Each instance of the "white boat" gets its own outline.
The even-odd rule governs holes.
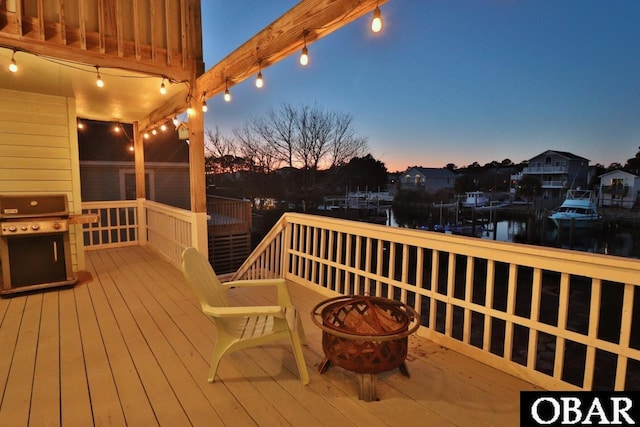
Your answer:
[[[549,217],[554,222],[557,227],[569,227],[573,224],[573,228],[584,228],[589,227],[602,218],[597,209],[596,200],[592,191],[588,190],[569,190],[565,200],[560,207],[555,210]]]
[[[462,207],[482,207],[486,206],[490,204],[490,199],[486,196],[484,192],[480,191],[474,191],[470,192],[466,192],[463,199],[461,203]]]

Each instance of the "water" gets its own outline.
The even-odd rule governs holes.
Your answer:
[[[605,230],[595,229],[575,230],[571,236],[568,229],[559,232],[553,223],[547,220],[537,221],[531,224],[523,220],[509,219],[496,222],[497,227],[494,234],[493,224],[488,224],[484,227],[479,225],[475,226],[475,236],[484,239],[507,242],[532,244],[595,253],[605,254],[631,258],[640,258],[640,230],[625,230],[621,229]],[[393,210],[389,207],[386,211],[387,217],[387,225],[400,227]],[[458,234],[471,235],[471,227],[467,227]],[[419,229],[428,227],[418,221],[413,228]]]

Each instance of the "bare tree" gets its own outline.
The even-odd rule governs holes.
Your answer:
[[[353,117],[349,114],[329,111],[317,105],[303,105],[296,107],[283,103],[278,110],[270,109],[263,118],[251,118],[244,127],[234,132],[244,149],[253,153],[242,152],[255,156],[259,149],[291,167],[313,170],[346,164],[351,158],[364,155],[367,151],[367,139],[357,134],[353,127]],[[266,146],[271,147],[267,152]]]

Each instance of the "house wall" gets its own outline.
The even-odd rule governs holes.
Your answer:
[[[599,200],[600,206],[628,208],[633,208],[638,198],[638,193],[640,190],[640,179],[634,175],[621,171],[615,171],[610,173],[602,175],[600,181]],[[623,188],[619,189],[612,189],[613,180],[621,179]]]
[[[21,193],[66,193],[68,200],[70,213],[81,214],[80,182],[76,125],[75,100],[71,98],[15,91],[0,88],[0,194]],[[81,232],[80,225],[71,225],[70,236],[73,270],[77,271],[84,268],[84,253],[82,239],[77,238]]]

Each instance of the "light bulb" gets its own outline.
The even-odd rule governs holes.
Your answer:
[[[177,127],[179,123],[177,116],[174,116],[174,118],[172,120],[173,125]]]
[[[157,130],[155,129],[152,130],[152,135],[156,135],[157,134]]]
[[[116,124],[115,126],[114,124],[114,131],[117,133],[119,133],[121,129],[120,130],[120,126]]]
[[[84,129],[84,124],[82,122],[78,122],[77,126],[79,130],[80,129]]]
[[[188,116],[191,116],[195,113],[193,109],[194,108],[188,107],[186,111]]]
[[[208,111],[208,107],[206,103],[207,102],[203,100],[202,108],[202,112],[206,112]]]
[[[9,67],[9,71],[13,73],[17,72],[18,71],[18,67],[16,62],[15,59],[15,50],[14,50],[12,55],[11,60]]]
[[[262,88],[263,86],[263,77],[261,71],[258,72],[257,78],[255,83],[257,88]]]
[[[132,145],[129,146],[129,151],[132,152],[134,151],[134,146]]]
[[[150,137],[150,136],[146,131],[143,135],[144,140],[145,139],[149,139]]]
[[[371,27],[372,31],[376,33],[382,30],[382,26],[381,13],[379,7],[376,7],[373,14],[373,18],[371,23]]]
[[[164,77],[160,87],[160,93],[163,95],[165,95],[167,91],[166,88],[164,81]]]
[[[95,67],[97,72],[96,85],[101,88],[104,87],[104,83],[99,72],[99,67],[97,66]]]
[[[230,102],[231,100],[231,96],[228,88],[226,89],[225,90],[224,97],[224,101],[226,102]]]
[[[160,127],[161,131],[164,131],[162,132],[166,131],[167,128],[165,124],[162,124]]]
[[[306,46],[307,45],[305,45],[302,50],[302,52],[300,58],[300,63],[302,66],[306,66],[308,63],[309,59],[308,54],[308,50]]]

